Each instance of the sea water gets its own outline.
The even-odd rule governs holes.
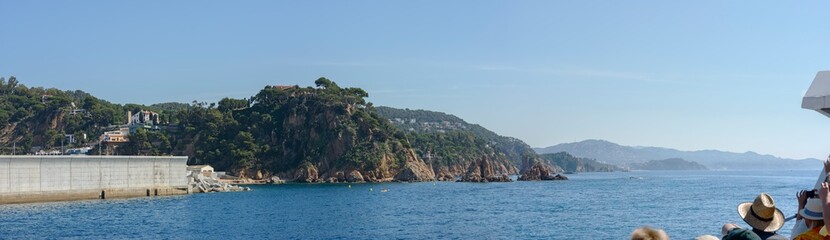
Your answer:
[[[492,183],[462,183],[442,182],[367,184],[296,184],[252,186],[250,192],[197,194],[185,196],[4,205],[0,206],[0,239],[47,239],[60,238],[93,239],[133,238],[140,239],[475,239],[627,239],[632,230],[640,226],[648,225],[664,229],[673,239],[689,239],[702,234],[719,235],[722,224],[732,222],[745,226],[735,209],[740,202],[750,202],[761,192],[770,193],[786,216],[794,214],[797,207],[796,191],[812,187],[820,170],[810,171],[655,171],[573,174],[568,181]],[[788,235],[794,222],[790,221],[778,232]]]

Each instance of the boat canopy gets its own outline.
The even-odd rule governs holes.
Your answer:
[[[814,110],[826,116],[830,117],[830,71],[819,71],[817,74],[802,100],[801,108]]]

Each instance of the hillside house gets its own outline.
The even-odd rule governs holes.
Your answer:
[[[129,133],[129,128],[120,128],[119,130],[113,131],[108,131],[101,135],[100,140],[105,143],[125,143],[129,141],[128,139]]]
[[[142,110],[134,114],[128,111],[128,125],[159,125],[160,121],[160,117],[158,113],[150,111]]]

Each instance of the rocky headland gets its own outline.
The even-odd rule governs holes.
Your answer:
[[[465,182],[509,182],[513,181],[509,178],[510,168],[502,164],[497,164],[487,157],[485,156],[480,159],[472,161],[463,177],[458,181]]]
[[[530,167],[525,170],[518,180],[521,181],[535,181],[558,180],[568,180],[568,178],[562,174],[557,173],[552,166],[546,163],[539,161],[537,161]]]
[[[1,109],[14,110],[14,118],[0,119],[0,145],[9,146],[13,141],[22,152],[30,152],[37,148],[55,149],[61,136],[71,133],[96,136],[129,127],[137,129],[128,134],[124,142],[110,148],[90,148],[88,155],[136,155],[147,156],[186,155],[190,165],[208,165],[249,182],[267,182],[271,179],[303,183],[330,183],[448,181],[491,182],[510,181],[509,176],[531,167],[523,163],[525,159],[541,159],[527,144],[518,139],[503,136],[449,114],[429,111],[376,107],[366,100],[369,94],[360,88],[342,87],[325,78],[318,78],[311,87],[277,85],[267,86],[251,97],[242,99],[224,98],[216,103],[166,103],[149,105],[129,104],[124,105],[114,104],[80,91],[19,87],[13,92],[0,92]],[[152,120],[139,123],[130,119],[129,112],[150,114]],[[68,146],[73,148],[97,143],[88,138]]]

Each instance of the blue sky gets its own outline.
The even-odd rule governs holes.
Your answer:
[[[818,70],[830,70],[827,58],[830,54],[830,23],[825,12],[830,6],[826,1],[771,2],[742,1],[279,1],[0,1],[0,76],[16,76],[24,85],[83,90],[116,103],[214,102],[226,96],[241,98],[253,95],[265,85],[310,84],[323,75],[343,86],[363,87],[376,105],[448,112],[501,134],[521,138],[535,148],[588,139],[604,139],[625,145],[670,147],[685,150],[715,149],[738,152],[752,151],[794,158],[824,158],[830,151],[830,119],[800,107],[801,98]]]

